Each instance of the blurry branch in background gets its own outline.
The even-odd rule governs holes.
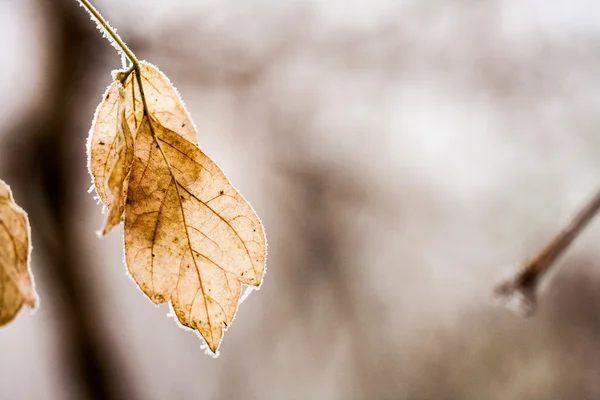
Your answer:
[[[36,254],[38,268],[53,297],[47,303],[55,306],[57,335],[66,366],[60,365],[60,360],[55,360],[58,366],[63,368],[75,387],[74,398],[89,399],[136,399],[130,388],[107,339],[106,330],[98,313],[91,290],[91,283],[81,279],[84,269],[94,267],[94,262],[88,259],[84,262],[79,253],[85,246],[77,230],[78,199],[84,198],[77,188],[78,167],[85,171],[84,156],[87,127],[82,130],[77,125],[82,99],[102,54],[103,43],[87,19],[82,17],[77,3],[71,0],[57,0],[52,2],[38,1],[38,6],[43,8],[49,32],[50,64],[45,75],[46,87],[39,90],[38,100],[23,120],[13,127],[12,138],[15,149],[3,162],[15,185],[28,210],[38,250]],[[80,159],[72,154],[82,154]]]
[[[497,286],[495,290],[495,294],[506,301],[509,306],[517,305],[517,312],[528,315],[534,312],[536,303],[536,292],[539,282],[582,231],[600,210],[600,192],[598,192],[576,215],[566,227],[561,231],[538,253],[532,258],[528,260],[515,276]]]

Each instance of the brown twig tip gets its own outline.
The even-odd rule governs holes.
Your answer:
[[[530,316],[534,314],[536,306],[537,279],[533,280],[529,279],[524,279],[527,271],[524,269],[515,276],[504,281],[495,287],[494,291],[494,295],[497,300],[507,308],[521,316]]]
[[[543,278],[559,258],[567,249],[600,210],[600,192],[598,192],[575,216],[566,227],[562,230],[534,257],[527,261],[517,273],[496,287],[494,291],[495,295],[504,302],[506,306],[521,315],[531,315],[535,311],[536,299],[536,293],[539,281]]]

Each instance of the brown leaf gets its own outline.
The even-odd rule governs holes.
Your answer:
[[[131,175],[125,215],[125,237],[126,259],[131,275],[150,299],[157,304],[171,300],[175,313],[182,324],[198,331],[206,341],[210,349],[215,353],[225,328],[232,322],[239,300],[241,284],[259,286],[263,277],[266,249],[263,228],[255,212],[231,184],[219,167],[196,146],[175,132],[163,126],[152,117],[143,119],[137,133],[135,147],[135,157]]]
[[[260,220],[252,208],[231,184],[219,167],[197,147],[197,131],[176,90],[165,76],[155,66],[142,62],[140,68],[141,91],[135,69],[126,78],[124,70],[114,74],[117,80],[108,88],[103,102],[99,105],[89,139],[89,167],[99,197],[110,210],[105,232],[120,222],[124,202],[126,264],[133,278],[148,297],[156,304],[171,301],[175,313],[182,324],[198,331],[215,354],[224,331],[233,320],[239,300],[242,284],[258,287],[262,281],[266,256],[266,241]],[[118,98],[122,80],[125,100]],[[133,142],[133,164],[130,163],[130,142]],[[143,97],[148,105],[145,113]]]
[[[116,158],[106,185],[106,193],[110,193],[112,197],[112,202],[109,207],[109,214],[106,221],[103,233],[104,236],[115,226],[119,224],[124,211],[129,179],[128,178],[133,163],[134,147],[133,137],[125,116],[125,89],[119,85],[118,115],[117,122]]]
[[[104,204],[108,207],[112,204],[113,197],[111,192],[106,190],[109,177],[117,156],[117,129],[119,93],[120,82],[115,81],[108,88],[104,96],[103,100],[97,108],[96,112],[88,140],[88,166],[97,194]]]
[[[35,309],[37,297],[35,291],[32,277],[29,270],[29,257],[31,252],[29,225],[26,213],[20,207],[15,204],[9,186],[0,179],[0,326],[12,321],[24,304]]]

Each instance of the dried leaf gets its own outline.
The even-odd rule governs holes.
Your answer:
[[[108,88],[104,96],[103,100],[97,108],[88,141],[88,166],[97,194],[104,204],[109,208],[112,203],[113,197],[111,192],[106,190],[109,178],[117,156],[117,127],[119,111],[119,87],[123,86],[116,80]]]
[[[29,267],[29,258],[31,249],[29,224],[26,213],[18,206],[14,202],[9,186],[0,179],[0,326],[12,321],[24,304],[31,308],[35,308],[37,297]]]
[[[258,287],[262,279],[265,257],[264,235],[259,219],[249,205],[233,187],[220,169],[196,146],[154,120],[144,119],[137,133],[134,160],[126,208],[125,231],[126,260],[133,277],[147,295],[157,304],[171,300],[175,312],[181,323],[200,332],[214,353],[224,330],[232,321],[240,295],[240,283]]]
[[[106,221],[103,235],[106,235],[112,228],[120,223],[124,211],[126,198],[128,189],[128,177],[133,163],[134,149],[134,140],[125,115],[125,90],[121,85],[119,88],[118,114],[117,123],[116,158],[106,185],[106,192],[111,194],[112,201],[109,207],[109,214]]]
[[[113,194],[109,187],[108,181],[117,159],[118,131],[121,127],[119,120],[119,114],[120,88],[124,87],[125,99],[124,103],[126,119],[132,129],[132,138],[135,138],[135,133],[143,117],[143,107],[139,87],[135,81],[135,74],[131,73],[125,80],[124,84],[120,83],[125,71],[120,71],[114,74],[116,79],[108,88],[102,101],[97,108],[88,141],[88,166],[97,194],[106,207],[110,207],[113,201]],[[140,69],[142,82],[148,107],[157,121],[162,125],[178,133],[191,142],[197,144],[197,134],[194,126],[177,91],[170,82],[167,77],[154,66],[145,62],[140,62]]]
[[[125,221],[124,237],[127,266],[132,276],[145,294],[156,304],[170,301],[180,323],[198,331],[215,354],[224,331],[232,322],[239,302],[242,284],[258,287],[262,281],[266,256],[266,240],[261,222],[252,208],[231,184],[219,167],[198,148],[196,130],[176,90],[157,68],[147,63],[140,63],[141,91],[135,69],[127,78],[124,71],[115,74],[117,81],[108,88],[106,97],[98,109],[89,142],[90,170],[99,196],[115,216],[121,217],[120,206],[125,199],[124,217]],[[116,99],[120,84],[124,80],[125,101]],[[133,141],[133,163],[129,174],[130,148],[128,140]],[[109,216],[108,229],[120,220]],[[125,123],[121,123],[117,114],[123,112]],[[143,93],[148,111],[144,112]]]

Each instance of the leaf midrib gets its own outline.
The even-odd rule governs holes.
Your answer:
[[[228,220],[224,218],[218,213],[206,202],[197,197],[197,196],[188,190],[185,186],[181,185],[181,188],[187,193],[207,208],[214,214],[218,216],[221,221],[223,221],[239,240],[242,245],[243,246],[255,276],[256,280],[258,281],[259,276],[253,261],[252,257],[248,248],[245,242],[239,234],[233,227]],[[160,141],[165,144],[177,151],[181,154],[185,156],[193,162],[197,163],[198,162],[187,154],[184,153],[171,144],[164,140],[154,136],[155,142],[160,145],[157,141]],[[170,169],[170,165],[168,163],[165,158],[170,171],[177,184],[178,184],[177,180]],[[205,167],[201,165],[202,169],[206,169]]]
[[[149,115],[146,115],[153,140],[156,144],[166,164],[177,191],[177,198],[182,217],[188,245],[188,250],[193,261],[198,276],[199,286],[204,298],[204,302],[211,339],[211,343],[216,348],[212,326],[207,300],[200,269],[194,256],[191,240],[188,229],[186,217],[181,199],[181,195],[179,189],[179,184],[172,170],[172,168],[157,138],[152,124],[152,120]],[[191,319],[189,323],[193,323],[193,319]],[[192,298],[192,303],[195,301]],[[211,345],[208,346],[212,349]],[[181,274],[180,270],[178,274]]]

